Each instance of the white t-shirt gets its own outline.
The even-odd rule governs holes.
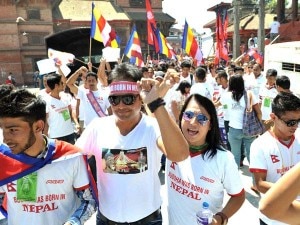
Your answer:
[[[82,105],[83,112],[84,127],[86,127],[93,119],[98,117],[98,115],[91,104],[87,96],[87,94],[89,90],[84,88],[79,88],[81,89],[78,89],[77,99],[80,99],[80,105]],[[98,89],[97,91],[93,91],[93,93],[101,108],[103,112],[107,114],[107,110],[110,106],[110,104],[108,100],[108,93],[106,90]]]
[[[196,83],[191,87],[190,92],[190,94],[199,94],[211,100],[212,100],[214,91],[213,86],[207,83]]]
[[[278,93],[276,88],[274,87],[270,88],[270,89],[265,86],[267,85],[262,85],[259,92],[259,98],[261,101],[262,121],[263,120],[269,120],[270,118],[270,114],[272,111],[272,104],[273,100],[276,96]]]
[[[250,164],[249,168],[251,173],[258,172],[262,172],[267,174],[266,181],[273,183],[277,182],[286,172],[300,161],[300,135],[300,129],[298,128],[295,133],[293,138],[294,140],[288,146],[280,141],[269,131],[265,132],[265,133],[254,140],[251,146],[250,151]],[[270,225],[281,225],[286,223],[283,223],[268,219],[267,217],[261,214],[261,218],[262,218],[264,222]]]
[[[262,73],[260,76],[256,78],[254,76],[254,79],[249,79],[248,81],[250,82],[246,85],[249,85],[250,89],[255,96],[257,100],[258,99],[259,101],[259,91],[262,86],[266,84],[266,78]]]
[[[101,213],[110,220],[118,222],[133,222],[142,219],[158,209],[161,205],[160,188],[160,181],[158,175],[160,167],[160,159],[162,154],[156,143],[160,133],[156,119],[143,114],[141,119],[134,129],[125,136],[121,135],[115,123],[116,119],[114,115],[95,119],[86,128],[76,143],[77,146],[84,150],[85,154],[91,155],[95,155],[97,166],[97,184],[99,195],[99,208]],[[140,159],[140,155],[143,155],[144,159]]]
[[[46,103],[46,112],[48,115],[48,119],[47,121],[49,126],[48,135],[50,138],[54,138],[63,137],[71,134],[75,131],[74,130],[70,113],[69,108],[68,108],[71,103],[70,104],[70,100],[68,97],[65,93],[60,93],[60,99],[55,98],[49,95],[46,97],[44,99]]]
[[[277,21],[273,21],[270,26],[270,33],[277,33],[275,34],[279,33],[279,31],[280,23]]]
[[[17,180],[0,187],[0,193],[6,192],[7,198],[8,224],[26,225],[30,224],[47,225],[51,225],[64,224],[71,216],[80,205],[80,200],[73,189],[81,189],[88,186],[89,182],[86,170],[86,165],[81,155],[77,154],[59,158],[59,159],[53,161],[37,171],[37,202],[19,201],[17,199]]]
[[[245,109],[246,108],[244,94],[237,103],[232,97],[232,93],[231,92],[227,92],[222,95],[220,101],[223,106],[224,109],[225,107],[228,111],[229,117],[229,126],[236,129],[242,129],[243,127],[243,117]],[[252,93],[252,98],[253,105],[257,104],[258,102],[254,95]]]
[[[167,160],[166,173],[166,185],[168,192],[168,212],[169,224],[176,225],[196,225],[196,214],[201,208],[203,202],[208,202],[213,213],[221,212],[224,196],[224,189],[230,196],[243,194],[243,186],[239,172],[233,156],[231,152],[218,150],[217,154],[212,158],[208,158],[206,154],[203,160],[202,154],[187,158],[187,159],[181,162],[175,163]]]

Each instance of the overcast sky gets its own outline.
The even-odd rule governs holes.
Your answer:
[[[167,13],[171,16],[177,20],[179,27],[184,26],[185,18],[189,26],[197,30],[197,32],[201,33],[206,30],[203,30],[203,25],[207,23],[216,18],[216,12],[208,12],[207,9],[213,6],[222,2],[231,4],[232,0],[225,0],[221,1],[217,0],[207,0],[209,1],[203,0],[163,0],[162,4],[163,12]]]

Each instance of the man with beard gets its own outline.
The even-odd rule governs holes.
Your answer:
[[[50,139],[42,134],[45,125],[46,117],[46,103],[35,95],[24,89],[12,90],[0,99],[0,124],[3,131],[4,144],[0,145],[0,159],[1,163],[0,180],[0,197],[5,196],[0,210],[7,213],[8,224],[16,224],[20,225],[31,224],[56,225],[59,224],[83,224],[95,212],[96,206],[96,201],[92,194],[86,163],[83,156],[79,153],[79,149],[66,142]]]

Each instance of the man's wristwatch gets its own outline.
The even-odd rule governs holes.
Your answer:
[[[221,217],[221,225],[227,225],[228,221],[228,219],[227,215],[222,212],[218,212],[214,215],[217,215]]]

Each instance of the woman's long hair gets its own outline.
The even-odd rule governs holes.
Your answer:
[[[205,97],[199,94],[193,94],[188,97],[183,106],[179,116],[179,121],[181,121],[182,121],[183,114],[185,111],[190,101],[193,99],[207,111],[210,116],[210,128],[211,128],[208,132],[206,136],[206,142],[208,143],[208,147],[206,151],[204,152],[203,157],[205,154],[209,154],[208,157],[212,157],[216,154],[218,149],[225,150],[222,142],[219,127],[216,109],[212,101]],[[181,128],[182,131],[181,122],[179,124],[180,130]]]
[[[229,85],[228,89],[231,93],[232,91],[232,97],[234,100],[238,102],[244,94],[245,88],[244,84],[244,80],[242,76],[240,75],[234,74],[236,75],[232,75],[229,80]]]

